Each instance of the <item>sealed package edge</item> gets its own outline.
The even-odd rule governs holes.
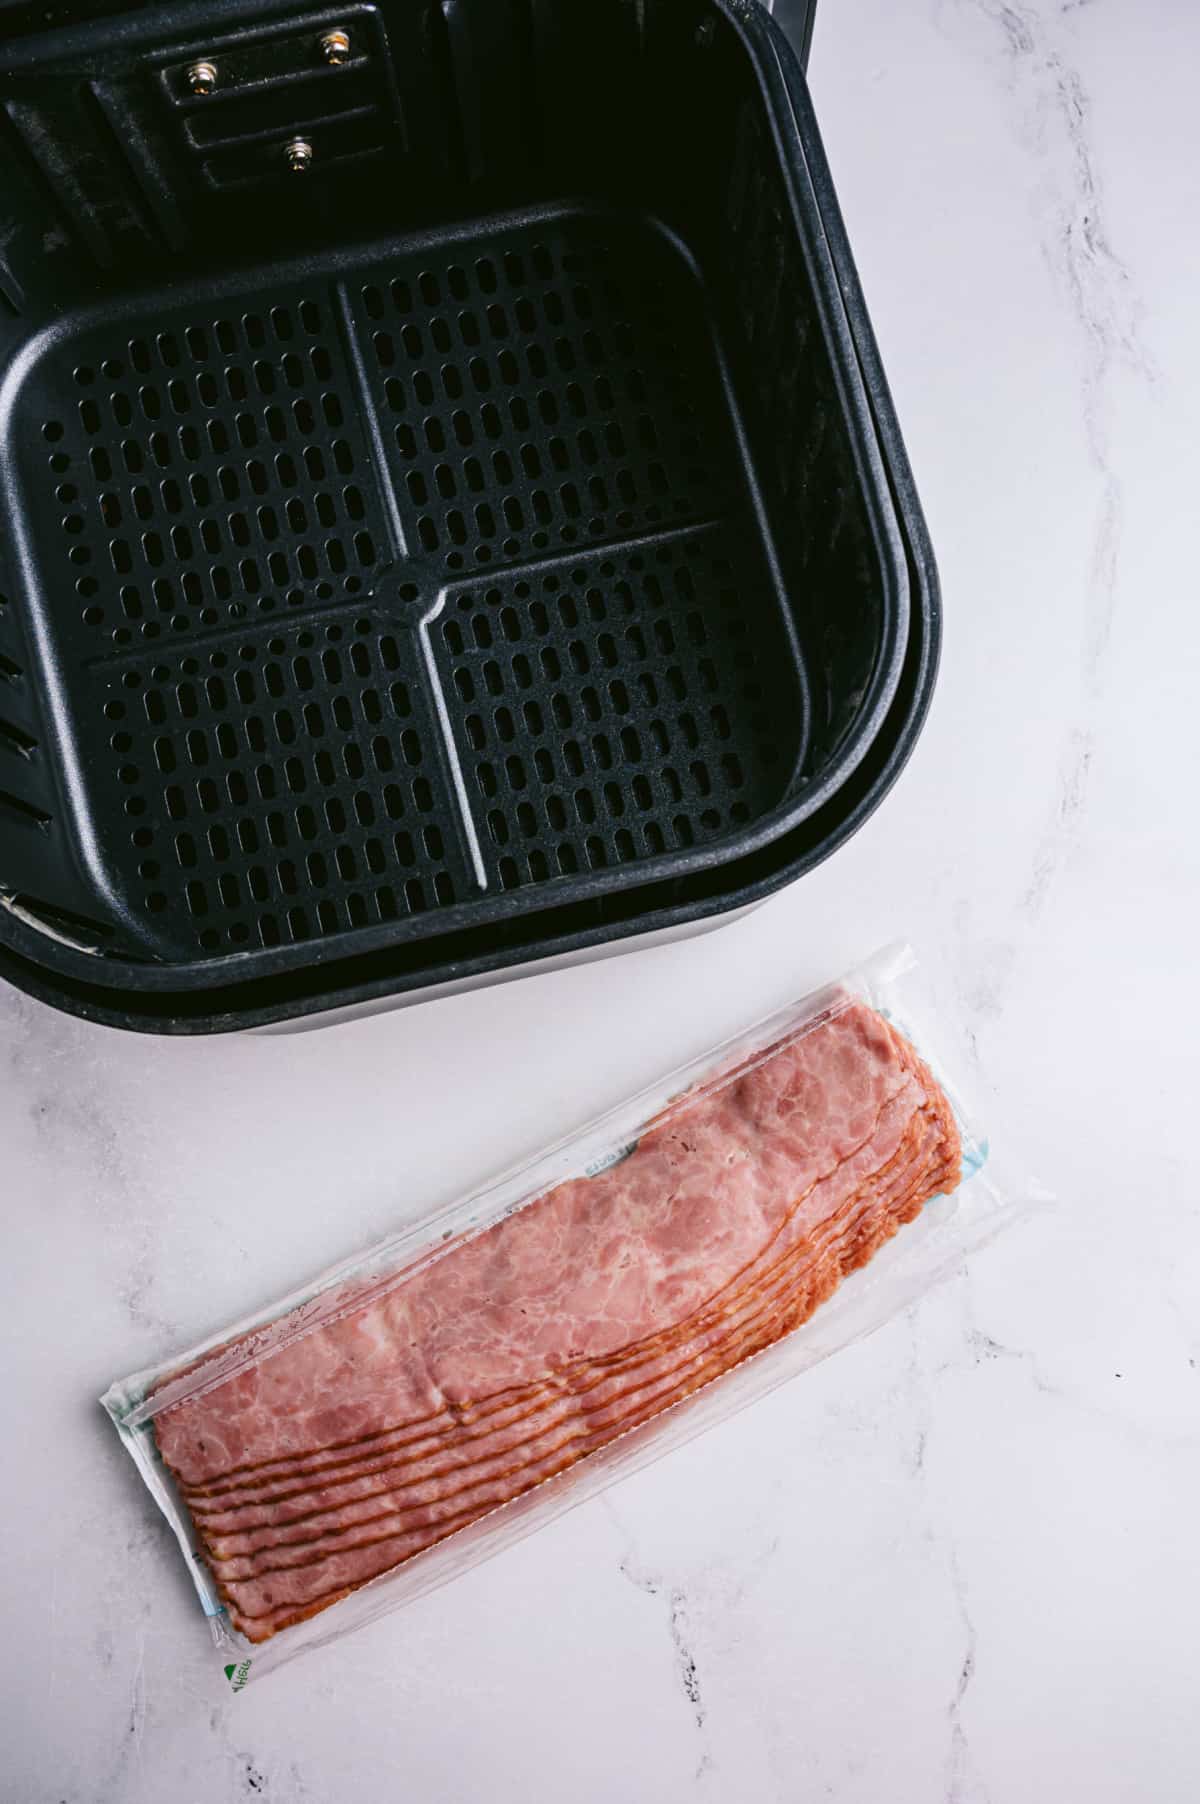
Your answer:
[[[102,1401],[186,1553],[224,1667],[236,1684],[436,1586],[881,1322],[944,1274],[999,1223],[1006,1206],[980,1175],[984,1144],[910,1021],[896,986],[913,961],[905,950],[884,953],[840,982],[780,1010],[524,1166],[201,1346],[113,1386]]]

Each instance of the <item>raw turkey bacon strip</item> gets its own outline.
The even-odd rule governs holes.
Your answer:
[[[310,1448],[280,1460],[257,1462],[249,1468],[235,1467],[213,1479],[193,1476],[188,1469],[188,1427],[198,1416],[203,1430],[213,1435],[212,1412],[206,1409],[204,1396],[164,1410],[159,1419],[160,1443],[178,1482],[191,1495],[216,1495],[226,1489],[290,1476],[300,1467],[307,1470],[351,1458],[377,1440],[382,1449],[396,1436],[395,1445],[437,1426],[461,1427],[462,1418],[478,1405],[480,1396],[535,1395],[547,1369],[540,1366],[532,1383],[522,1386],[484,1386],[436,1412],[383,1424],[379,1431],[341,1442],[331,1435],[315,1451]],[[545,1213],[565,1214],[570,1192],[590,1191],[590,1210],[596,1216],[610,1203],[614,1214],[627,1204],[625,1168],[643,1161],[648,1165],[662,1150],[654,1137],[679,1136],[693,1129],[702,1101],[688,1109],[678,1105],[663,1125],[644,1134],[635,1154],[614,1172],[593,1179],[560,1186],[493,1230],[444,1257],[440,1267],[420,1272],[412,1284],[426,1290],[446,1283],[446,1269],[456,1268],[476,1248],[515,1224]],[[292,1345],[267,1362],[277,1372],[282,1364],[291,1369],[317,1364],[318,1355],[343,1370],[342,1376],[362,1382],[362,1366],[371,1364],[370,1347],[356,1363],[352,1355],[358,1348],[338,1347],[337,1342],[364,1341],[362,1326],[337,1322],[331,1328],[314,1330],[305,1340],[319,1343],[316,1354],[306,1345]],[[860,1013],[869,1017],[884,1048],[878,1111],[861,1122],[861,1141],[875,1130],[883,1106],[902,1085],[912,1083],[910,1068],[915,1055],[877,1018],[864,1009]],[[257,1372],[240,1375],[220,1386],[222,1400],[221,1417],[237,1419],[236,1427],[251,1418],[256,1407]],[[822,1175],[815,1158],[796,1161],[793,1181],[778,1192],[793,1202]],[[518,1330],[527,1326],[527,1308],[537,1300],[531,1275],[524,1275],[515,1297]],[[779,1073],[771,1068],[774,1061],[764,1061],[750,1077],[760,1094],[754,1099],[762,1107],[761,1093],[776,1081]],[[774,1149],[765,1134],[759,1134],[752,1150],[731,1142],[726,1157],[731,1161],[735,1152],[753,1150],[763,1168]],[[739,1266],[724,1274],[715,1264],[708,1269],[709,1284],[700,1295],[699,1302],[739,1275]],[[392,1306],[388,1298],[361,1313],[371,1318],[370,1326],[385,1333],[393,1327],[384,1319]],[[747,1264],[762,1253],[762,1223],[755,1221],[747,1248]],[[458,1335],[470,1336],[473,1311],[465,1301],[458,1317]],[[833,1166],[856,1150],[855,1143],[844,1141],[834,1150]],[[783,1047],[774,1060],[808,1047],[803,1039]],[[208,1458],[219,1458],[220,1441],[211,1441]],[[638,1337],[632,1335],[614,1349],[618,1353]],[[691,1148],[697,1162],[704,1164],[700,1148]],[[687,1225],[699,1234],[701,1222],[695,1219]],[[678,1315],[666,1327],[677,1326]],[[817,1040],[822,1029],[808,1036]],[[722,1187],[728,1199],[729,1183]]]
[[[641,1366],[619,1377],[592,1378],[586,1393],[563,1400],[554,1413],[543,1418],[521,1442],[504,1446],[489,1445],[477,1459],[412,1468],[368,1481],[373,1488],[309,1494],[289,1516],[262,1524],[205,1524],[200,1531],[214,1557],[254,1553],[269,1546],[306,1542],[326,1532],[343,1532],[361,1520],[371,1520],[382,1510],[435,1499],[446,1491],[485,1476],[505,1476],[550,1445],[563,1444],[590,1433],[602,1415],[620,1411],[627,1399],[637,1400],[650,1385],[670,1381],[676,1373],[685,1372],[696,1360],[735,1343],[737,1336],[752,1328],[768,1309],[794,1295],[795,1279],[787,1272],[771,1283],[720,1337],[708,1336],[677,1352],[668,1362],[648,1357]]]
[[[486,1516],[542,1482],[576,1464],[579,1459],[657,1415],[738,1362],[725,1360],[695,1373],[688,1383],[672,1387],[668,1397],[652,1397],[646,1409],[625,1415],[608,1434],[525,1471],[519,1478],[473,1494],[466,1508],[456,1507],[451,1499],[428,1508],[416,1526],[411,1516],[405,1532],[334,1554],[298,1570],[220,1585],[235,1624],[255,1642],[328,1606],[340,1596]],[[741,1350],[744,1359],[805,1321],[818,1302],[836,1286],[839,1274],[832,1272],[816,1291]],[[894,1222],[882,1233],[863,1235],[859,1241],[860,1250],[847,1260],[847,1270],[863,1261],[886,1234],[895,1230]]]
[[[766,1239],[763,1203],[778,1211],[862,1143],[888,1099],[909,1079],[890,1030],[874,1012],[857,1002],[815,1030],[791,1040],[744,1077],[687,1101],[646,1133],[630,1157],[596,1177],[566,1182],[477,1236],[464,1240],[365,1307],[315,1328],[210,1390],[165,1408],[155,1420],[159,1446],[171,1471],[186,1484],[208,1484],[236,1469],[346,1443],[542,1377],[547,1370],[577,1358],[601,1356],[670,1326],[739,1271]]]
[[[570,1452],[561,1464],[572,1464],[662,1408],[748,1356],[759,1345],[779,1337],[799,1311],[801,1320],[816,1305],[806,1292],[834,1286],[844,1271],[854,1268],[864,1229],[872,1218],[859,1213],[832,1251],[828,1269],[807,1267],[799,1279],[790,1272],[720,1342],[691,1349],[668,1367],[644,1367],[625,1389],[593,1398],[593,1406],[562,1432],[562,1422],[542,1430],[521,1448],[521,1465],[494,1472],[495,1458],[365,1500],[362,1505],[322,1512],[320,1521],[304,1521],[277,1533],[205,1537],[210,1559],[221,1562],[222,1581],[265,1576],[383,1536],[385,1523],[400,1533],[427,1527],[469,1508],[492,1507],[539,1481],[541,1472],[557,1455]],[[873,1218],[883,1237],[902,1224],[913,1196],[923,1193],[925,1185],[913,1183],[892,1216]]]
[[[775,1311],[768,1323],[741,1345],[737,1359],[709,1363],[671,1391],[667,1403],[657,1396],[569,1454],[552,1454],[525,1471],[517,1482],[476,1492],[467,1504],[448,1498],[412,1516],[400,1532],[371,1539],[311,1562],[243,1579],[222,1579],[222,1588],[231,1605],[234,1623],[255,1642],[324,1608],[353,1589],[482,1518],[655,1417],[799,1326],[836,1286],[842,1273],[864,1263],[904,1218],[893,1221],[861,1224],[849,1247],[840,1270],[831,1270],[790,1307]],[[922,1201],[918,1194],[906,1209],[907,1218],[919,1211]]]
[[[249,1556],[211,1555],[221,1583],[240,1608],[248,1598],[247,1583],[264,1587],[260,1595],[273,1596],[264,1586],[277,1575],[307,1575],[295,1580],[301,1590],[289,1600],[302,1602],[324,1585],[327,1567],[348,1553],[370,1550],[402,1537],[413,1542],[412,1552],[421,1551],[445,1537],[448,1526],[479,1518],[574,1465],[684,1399],[782,1335],[810,1311],[791,1295],[778,1300],[728,1347],[698,1355],[678,1369],[657,1376],[620,1401],[607,1417],[544,1445],[536,1442],[519,1468],[493,1476],[470,1471],[453,1490],[427,1485],[423,1494],[348,1530]]]
[[[337,1500],[336,1487],[349,1482],[368,1492],[382,1488],[379,1484],[357,1485],[358,1480],[409,1469],[415,1473],[437,1469],[430,1464],[448,1456],[450,1464],[461,1464],[474,1457],[476,1447],[489,1452],[536,1429],[550,1412],[576,1407],[577,1396],[587,1383],[599,1382],[608,1371],[618,1371],[634,1360],[662,1352],[708,1325],[722,1313],[742,1306],[741,1300],[758,1276],[774,1273],[776,1257],[796,1242],[796,1234],[787,1232],[795,1218],[777,1234],[775,1249],[740,1281],[671,1333],[630,1348],[604,1362],[596,1362],[555,1374],[537,1403],[529,1403],[520,1411],[491,1422],[483,1420],[472,1428],[418,1442],[400,1454],[349,1465],[280,1486],[277,1491],[246,1504],[216,1506],[203,1499],[189,1499],[196,1520],[207,1528],[231,1530],[273,1520],[273,1505],[322,1490],[332,1490],[331,1502]],[[836,1214],[832,1208],[822,1212],[830,1222]]]
[[[857,1264],[959,1176],[959,1142],[948,1103],[909,1045],[866,1005],[854,1003],[664,1112],[625,1160],[594,1178],[563,1183],[486,1231],[456,1244],[377,1295],[161,1410],[153,1421],[160,1449],[191,1509],[203,1550],[236,1626],[261,1641],[598,1451],[795,1329]]]
[[[669,1361],[648,1353],[641,1364],[620,1374],[592,1374],[587,1385],[556,1401],[521,1437],[502,1446],[491,1441],[473,1457],[432,1460],[293,1499],[286,1511],[259,1522],[198,1523],[207,1550],[216,1558],[253,1553],[272,1546],[307,1542],[328,1531],[343,1532],[388,1510],[432,1500],[484,1477],[508,1477],[545,1449],[588,1437],[602,1412],[615,1412],[646,1395],[650,1386],[664,1387],[718,1348],[734,1343],[737,1336],[756,1324],[765,1310],[791,1294],[791,1274],[782,1275],[751,1300],[738,1319],[719,1337],[710,1335],[680,1351]]]
[[[464,1446],[445,1445],[424,1458],[393,1462],[388,1469],[294,1492],[278,1505],[206,1516],[193,1508],[197,1524],[216,1557],[306,1537],[317,1525],[346,1527],[378,1509],[382,1500],[414,1496],[414,1487],[428,1485],[487,1462],[491,1468],[517,1455],[530,1458],[548,1433],[565,1423],[618,1401],[632,1382],[642,1385],[661,1372],[680,1368],[698,1352],[717,1346],[761,1312],[767,1302],[785,1291],[792,1277],[788,1268],[800,1260],[814,1266],[834,1234],[832,1221],[821,1234],[785,1253],[756,1283],[745,1288],[723,1308],[697,1321],[692,1335],[678,1349],[656,1345],[638,1352],[636,1359],[574,1376],[569,1393],[557,1394],[524,1422]],[[900,1176],[888,1178],[893,1189],[913,1182],[908,1159],[897,1154]],[[941,1139],[936,1124],[924,1123],[925,1142]],[[574,1423],[570,1435],[586,1432],[587,1423]]]
[[[192,1497],[215,1497],[241,1493],[245,1486],[267,1485],[276,1479],[287,1479],[300,1470],[316,1470],[354,1458],[355,1450],[401,1444],[441,1427],[458,1427],[494,1408],[513,1407],[533,1399],[541,1388],[541,1381],[523,1385],[512,1385],[484,1399],[484,1404],[457,1404],[423,1418],[411,1418],[400,1427],[393,1425],[351,1441],[326,1440],[321,1447],[281,1458],[255,1461],[232,1467],[209,1483],[188,1483],[177,1469],[177,1481]],[[638,1146],[648,1146],[652,1132],[688,1105],[685,1098],[647,1123]],[[728,1083],[762,1063],[765,1055],[757,1054],[730,1069],[721,1080]],[[208,1354],[209,1359],[226,1352],[231,1344],[227,1343]],[[559,1185],[558,1192],[565,1191],[568,1185]],[[537,1207],[535,1201],[524,1207]]]
[[[506,1429],[518,1429],[570,1390],[569,1375],[575,1366],[550,1375],[542,1386],[526,1394],[516,1412],[511,1407],[492,1417],[487,1402],[449,1422],[449,1430],[430,1435],[426,1429],[403,1444],[396,1442],[381,1455],[370,1454],[363,1462],[351,1459],[277,1481],[274,1487],[241,1494],[230,1501],[185,1491],[196,1517],[226,1521],[239,1515],[241,1510],[303,1493],[325,1481],[331,1482],[396,1466],[408,1457],[426,1458],[448,1443],[465,1450],[474,1442]],[[683,1338],[717,1309],[733,1305],[758,1272],[768,1270],[779,1247],[797,1239],[797,1208],[780,1225],[772,1242],[727,1286],[669,1332],[633,1345],[588,1366],[600,1371],[623,1365],[647,1348],[666,1347]],[[861,1149],[838,1171],[820,1182],[851,1192],[859,1170],[867,1170],[874,1155]],[[889,1128],[898,1135],[901,1125],[909,1132],[916,1118],[896,1098],[884,1113],[896,1112]],[[820,1220],[832,1219],[834,1206],[815,1203]]]

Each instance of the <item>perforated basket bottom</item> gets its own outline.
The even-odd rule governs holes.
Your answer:
[[[45,687],[72,748],[74,837],[99,893],[130,944],[169,960],[214,959],[378,930],[417,934],[672,873],[706,846],[743,832],[779,802],[805,754],[804,676],[773,583],[699,279],[673,241],[646,221],[575,210],[390,247],[324,273],[162,299],[58,332],[31,361],[12,414],[19,482],[8,500],[24,540],[27,595],[53,666]]]

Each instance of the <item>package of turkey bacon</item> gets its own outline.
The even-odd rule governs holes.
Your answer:
[[[922,1012],[907,949],[891,949],[830,986],[783,1008],[522,1166],[201,1345],[114,1385],[102,1401],[184,1551],[224,1671],[235,1690],[302,1649],[321,1645],[451,1578],[877,1326],[954,1269],[1022,1204],[993,1180],[982,1135],[943,1062]]]

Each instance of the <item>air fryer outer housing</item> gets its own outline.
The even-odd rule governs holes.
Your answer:
[[[7,514],[0,614],[0,974],[54,1004],[117,1025],[178,1033],[284,1022],[424,996],[702,927],[750,906],[830,853],[876,804],[905,758],[926,710],[938,645],[937,577],[796,58],[763,11],[720,0],[562,0],[272,10],[228,0],[220,6],[148,7],[45,31],[20,7],[0,67],[8,156],[0,297],[0,504]],[[350,54],[325,62],[328,31],[344,33]]]

